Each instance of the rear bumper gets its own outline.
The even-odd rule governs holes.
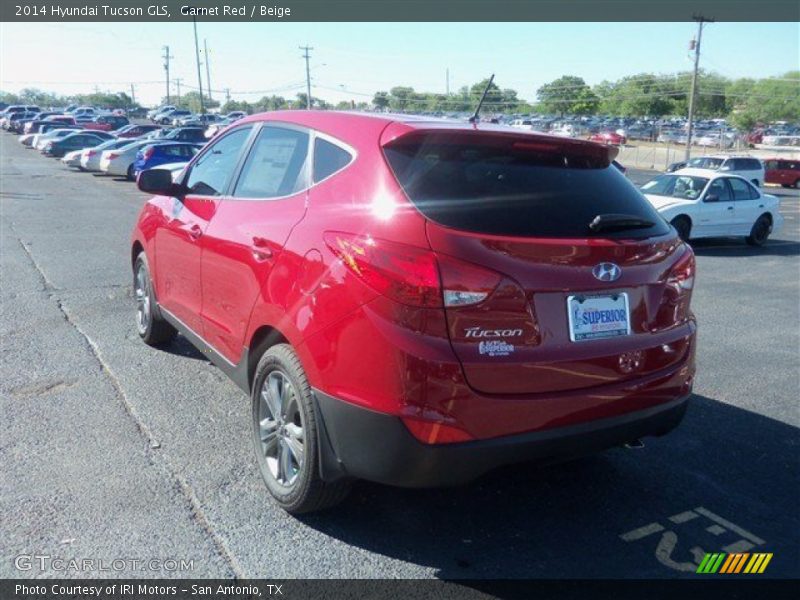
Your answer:
[[[453,485],[468,482],[497,467],[520,462],[562,460],[594,453],[646,436],[667,434],[681,422],[688,403],[688,396],[637,411],[562,427],[465,443],[429,445],[419,442],[397,417],[362,408],[315,390],[315,396],[321,417],[320,430],[321,476],[327,480],[350,477],[405,487],[431,487]]]

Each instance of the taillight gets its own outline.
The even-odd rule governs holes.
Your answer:
[[[145,149],[142,155],[144,160],[149,160],[152,156],[154,153],[154,149],[152,146]]]
[[[686,249],[683,255],[672,268],[667,280],[667,285],[679,292],[684,292],[691,291],[693,288],[696,264],[694,253],[691,248],[687,244]]]
[[[654,330],[686,322],[691,316],[690,306],[695,274],[695,258],[692,249],[687,245],[684,253],[667,274],[665,291],[660,308],[653,327]]]
[[[487,298],[501,280],[500,275],[449,257],[437,256],[431,251],[399,243],[338,232],[328,232],[323,236],[327,245],[349,270],[376,291],[402,304],[421,307],[465,306],[479,303]]]
[[[91,157],[97,154],[97,151],[93,150],[91,150],[87,152],[87,157]]]
[[[117,153],[110,153],[106,155],[106,158],[109,160],[113,160],[119,157],[119,154]]]

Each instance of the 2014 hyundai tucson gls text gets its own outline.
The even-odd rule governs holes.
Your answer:
[[[269,491],[284,509],[297,513],[319,509],[343,499],[350,481],[359,478],[402,486],[448,485],[468,481],[497,466],[538,459],[570,458],[672,430],[682,419],[693,381],[696,323],[690,307],[695,271],[694,254],[612,163],[616,148],[489,125],[377,115],[306,111],[257,114],[235,123],[208,144],[173,184],[169,171],[149,170],[139,175],[138,187],[154,195],[144,206],[131,240],[138,332],[149,345],[165,344],[180,331],[252,397],[252,432],[258,466]]]

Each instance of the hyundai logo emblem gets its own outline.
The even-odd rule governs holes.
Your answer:
[[[605,282],[610,282],[615,281],[620,278],[622,272],[620,267],[614,263],[604,262],[596,265],[592,270],[594,277],[599,280]]]

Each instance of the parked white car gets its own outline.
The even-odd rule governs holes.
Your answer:
[[[103,152],[107,150],[115,150],[121,148],[135,142],[135,140],[127,139],[115,139],[109,140],[93,148],[87,148],[82,151],[80,159],[80,165],[82,169],[89,171],[100,171],[100,164]]]
[[[99,167],[101,171],[111,175],[126,177],[130,180],[134,180],[133,166],[138,150],[144,146],[154,144],[154,140],[135,140],[129,144],[113,150],[106,150],[102,152]]]
[[[83,149],[68,152],[61,158],[61,162],[66,166],[72,168],[81,168],[80,161],[81,154],[83,151]]]
[[[710,155],[708,156],[696,157],[689,160],[686,166],[687,168],[702,169],[711,172],[723,172],[727,174],[733,174],[741,176],[759,187],[764,186],[765,174],[765,170],[763,164],[759,159],[748,156],[716,155]]]
[[[685,168],[675,172],[662,174],[642,186],[641,191],[662,216],[675,227],[682,239],[686,240],[711,237],[744,236],[750,245],[762,246],[771,234],[780,230],[784,220],[780,212],[780,201],[777,197],[763,193],[749,181],[739,176],[702,169]]]

